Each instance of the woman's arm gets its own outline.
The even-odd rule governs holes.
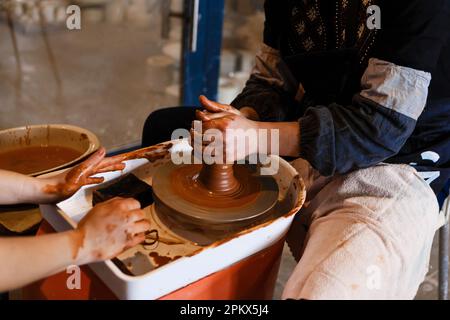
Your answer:
[[[71,265],[79,265],[109,259],[114,257],[125,249],[136,245],[145,240],[145,232],[150,228],[150,224],[145,218],[145,214],[140,208],[140,204],[136,200],[116,198],[98,205],[88,213],[75,230],[60,233],[34,237],[22,237],[0,238],[0,292],[12,290],[56,273]]]
[[[57,185],[60,179],[56,177],[54,178],[37,178],[28,176],[14,172],[4,170],[0,170],[0,204],[34,203],[46,203],[55,202],[61,199],[61,196],[53,192],[47,192],[45,191],[48,186]]]
[[[63,270],[66,267],[73,264],[80,264],[80,262],[87,259],[80,255],[74,259],[74,249],[76,245],[77,237],[76,231],[65,232],[36,237],[18,237],[0,238],[0,292],[6,291],[21,287],[38,279],[46,277]]]
[[[60,201],[72,195],[81,187],[85,185],[99,183],[103,182],[103,178],[95,177],[91,176],[101,172],[120,170],[124,169],[124,164],[119,161],[112,162],[105,158],[105,149],[101,148],[84,162],[77,166],[53,177],[47,178],[36,178],[9,171],[0,170],[0,204],[35,203],[50,203]]]

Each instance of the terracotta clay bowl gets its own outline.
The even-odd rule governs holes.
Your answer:
[[[36,176],[47,173],[66,168],[75,164],[81,161],[97,150],[100,146],[97,136],[88,130],[76,126],[63,124],[48,124],[44,125],[32,125],[8,129],[0,131],[0,152],[3,152],[33,146],[58,146],[70,148],[78,151],[81,155],[60,165],[37,172],[30,173],[29,176]]]

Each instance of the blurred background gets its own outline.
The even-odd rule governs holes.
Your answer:
[[[189,28],[190,10],[189,4],[182,0],[98,0],[69,1],[62,0],[1,0],[0,31],[0,129],[32,124],[51,123],[67,123],[87,128],[96,134],[107,149],[117,148],[140,141],[143,123],[150,112],[158,108],[196,103],[193,98],[202,92],[196,92],[197,79],[186,72],[199,76],[203,69],[192,70],[195,66],[195,55],[191,54]],[[197,53],[202,54],[214,46],[211,69],[220,67],[218,75],[208,79],[219,89],[205,91],[211,95],[217,95],[220,101],[228,103],[240,92],[252,67],[254,53],[262,37],[263,19],[263,1],[245,0],[228,0],[224,1],[209,1],[216,3],[215,8],[199,8],[200,19],[204,20],[210,14],[213,21],[224,10],[223,20],[218,31],[216,26],[197,31],[209,33],[211,40],[205,41],[197,40]],[[81,30],[68,30],[66,26],[68,4],[77,4],[81,9]]]

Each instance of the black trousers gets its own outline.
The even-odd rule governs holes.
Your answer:
[[[195,111],[202,108],[199,107],[185,106],[183,107],[173,107],[156,110],[149,115],[144,125],[142,137],[142,146],[145,147],[160,143],[171,139],[172,132],[177,129],[185,129],[189,130],[192,126],[192,122],[195,118]]]

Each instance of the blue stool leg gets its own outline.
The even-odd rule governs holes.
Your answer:
[[[440,229],[439,238],[439,300],[448,300],[448,291],[449,259],[449,221]]]

